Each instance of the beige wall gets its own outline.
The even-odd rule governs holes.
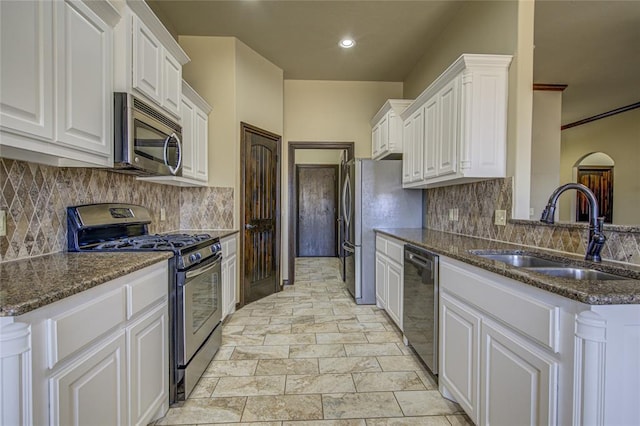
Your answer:
[[[508,54],[513,55],[509,73],[509,96],[507,142],[507,174],[514,177],[514,214],[521,218],[527,218],[529,198],[533,67],[533,32],[534,2],[530,0],[517,1],[480,1],[466,2],[433,43],[437,48],[427,51],[404,80],[404,98],[415,98],[454,61],[463,53],[475,53]]]
[[[340,164],[340,150],[326,149],[328,150],[318,149],[298,149],[295,154],[295,164]]]
[[[530,206],[533,210],[533,215],[530,215],[530,219],[539,219],[550,195],[560,184],[561,119],[562,91],[535,91],[533,95],[533,122],[531,168],[531,199]]]
[[[288,162],[288,142],[354,142],[355,157],[371,158],[371,128],[369,122],[386,100],[392,98],[402,98],[402,82],[363,82],[329,81],[285,80],[284,85],[284,137],[282,169],[283,188],[287,188],[288,176],[287,166]],[[288,279],[288,192],[282,191],[282,279]]]
[[[262,57],[243,43],[232,37],[179,36],[179,43],[192,60],[183,67],[183,78],[214,108],[209,117],[209,186],[232,187],[237,196],[240,183],[240,122],[246,122],[274,133],[281,135],[283,130],[283,71]],[[239,197],[234,195],[234,227],[239,225]]]
[[[603,152],[611,157],[615,163],[614,170],[614,223],[624,225],[640,225],[640,108],[562,131],[561,166],[561,183],[574,182],[573,168],[577,162],[589,153],[598,152]],[[560,197],[559,201],[560,219],[566,221],[571,220],[571,201],[575,199],[575,194],[571,192]]]

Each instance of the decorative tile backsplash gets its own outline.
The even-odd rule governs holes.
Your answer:
[[[516,220],[508,222],[506,226],[498,226],[494,224],[495,210],[507,210],[507,218],[511,217],[512,197],[512,178],[504,178],[484,181],[468,184],[430,189],[426,190],[426,227],[431,229],[549,249],[572,253],[585,254],[588,232],[586,225],[566,224],[547,225],[533,221]],[[640,265],[640,232],[633,226],[627,232],[620,229],[613,230],[605,226],[605,233],[607,240],[602,252],[603,259],[611,260]],[[452,207],[459,210],[459,221],[448,220],[449,211]]]
[[[100,169],[78,168],[60,168],[0,158],[0,210],[7,210],[7,235],[0,238],[0,262],[66,250],[66,206],[103,202],[122,202],[143,205],[149,209],[153,219],[149,229],[151,233],[167,232],[182,229],[229,229],[233,227],[233,188],[181,188],[138,181],[132,176]],[[166,209],[165,221],[160,221],[160,208]]]

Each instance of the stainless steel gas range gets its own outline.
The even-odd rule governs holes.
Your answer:
[[[170,262],[169,293],[170,367],[169,388],[170,404],[186,399],[221,345],[221,315],[222,311],[221,278],[221,246],[218,238],[214,238],[207,234],[170,234],[150,235],[147,228],[152,219],[149,211],[141,206],[129,204],[92,204],[67,207],[68,250],[76,252],[123,251],[172,251],[174,255]]]

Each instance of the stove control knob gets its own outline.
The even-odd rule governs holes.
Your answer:
[[[196,254],[191,254],[189,257],[189,261],[192,262],[192,263],[197,261],[198,260],[198,256],[197,258]]]
[[[202,258],[202,254],[199,252],[197,253],[196,254],[196,259],[199,260]]]

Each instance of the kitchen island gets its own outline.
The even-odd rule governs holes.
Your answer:
[[[377,229],[379,239],[392,238],[397,243],[408,243],[428,249],[440,256],[439,316],[439,390],[445,396],[458,402],[476,424],[640,424],[640,409],[637,403],[640,386],[640,269],[635,266],[610,262],[595,263],[582,261],[578,256],[512,244],[423,229]],[[477,253],[506,253],[528,254],[578,267],[586,267],[618,275],[620,280],[575,280],[551,276],[481,257]]]

